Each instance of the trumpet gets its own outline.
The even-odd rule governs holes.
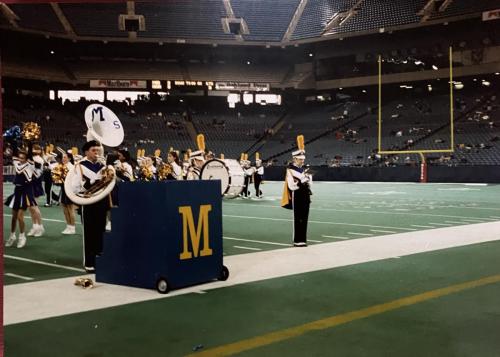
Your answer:
[[[77,278],[74,283],[74,285],[79,286],[80,286],[85,289],[88,288],[93,288],[94,286],[92,279],[88,278]]]

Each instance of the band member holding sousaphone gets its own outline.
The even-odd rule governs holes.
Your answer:
[[[95,202],[82,206],[82,213],[84,244],[84,268],[89,273],[95,272],[95,257],[102,253],[103,237],[105,230],[107,209],[109,209],[109,197],[106,195]],[[99,181],[102,180],[102,172],[106,167],[99,159],[100,150],[101,144],[92,139],[83,145],[82,150],[85,156],[74,168],[70,184],[73,192],[82,192],[82,188],[88,190]]]
[[[201,170],[205,162],[205,157],[204,159],[205,151],[205,142],[203,134],[198,134],[197,139],[198,150],[191,152],[189,156],[190,162],[190,166],[188,169],[187,180],[199,180],[200,176]]]
[[[288,166],[287,169],[281,206],[288,209],[292,209],[294,214],[293,245],[297,247],[303,247],[307,246],[307,228],[311,193],[312,175],[308,174],[306,169],[304,169],[305,153],[304,138],[302,134],[297,137],[298,150],[292,153],[293,159],[293,163]]]
[[[87,141],[82,148],[85,157],[77,163],[72,170],[68,172],[65,182],[66,193],[73,202],[82,206],[82,210],[84,253],[84,259],[83,264],[87,272],[91,273],[95,272],[95,258],[102,253],[107,211],[110,205],[110,194],[116,183],[116,176],[114,167],[103,162],[103,149],[102,144],[112,147],[117,147],[123,142],[124,132],[119,119],[111,110],[100,104],[92,104],[85,110],[85,120],[88,128]]]

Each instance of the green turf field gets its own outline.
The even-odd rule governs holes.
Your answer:
[[[180,356],[192,353],[210,356],[219,351],[222,355],[269,356],[499,356],[500,309],[497,302],[500,291],[500,283],[496,281],[433,297],[435,290],[500,274],[498,262],[500,242],[495,241],[453,248],[271,279],[162,299],[137,303],[5,326],[6,356]],[[425,230],[473,224],[500,221],[500,185],[360,183],[315,183],[310,217],[309,240],[311,245]],[[224,255],[249,254],[291,246],[292,212],[279,207],[282,183],[265,183],[263,199],[224,201]],[[60,233],[65,227],[60,207],[42,208],[47,234],[43,237],[29,239],[26,248],[5,248],[4,271],[6,284],[21,283],[81,275],[81,234],[63,237]],[[360,310],[423,293],[429,297],[402,307],[344,321],[341,317],[352,312],[357,317]],[[4,236],[8,233],[10,221],[6,208]],[[13,186],[5,185],[4,196]]]
[[[398,233],[500,220],[500,185],[478,186],[471,185],[413,184],[315,183],[308,235],[310,244],[314,244]],[[282,248],[290,246],[292,231],[292,212],[279,207],[282,183],[268,183],[263,186],[265,197],[261,199],[245,199],[225,200],[223,204],[224,244],[224,254],[230,255]],[[5,249],[5,273],[19,275],[36,280],[68,275],[79,275],[78,271],[56,267],[60,265],[77,269],[82,269],[82,246],[81,225],[77,225],[77,236],[64,236],[59,233],[65,228],[64,218],[61,207],[42,208],[42,214],[45,221],[46,235],[39,238],[29,238],[27,246],[21,250],[14,247]],[[9,208],[5,207],[4,224],[4,237],[8,237],[10,223]],[[15,256],[56,265],[48,266],[16,260]],[[5,284],[27,281],[16,277],[5,276]],[[4,188],[4,197],[11,192],[13,186],[6,184]]]

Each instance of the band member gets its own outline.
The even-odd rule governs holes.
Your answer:
[[[243,153],[240,159],[240,164],[244,172],[244,180],[243,189],[241,195],[242,197],[247,198],[251,196],[249,189],[250,182],[254,172],[254,168],[251,167],[251,163],[248,159],[248,154]]]
[[[95,272],[95,256],[101,254],[103,246],[103,234],[105,230],[106,220],[106,213],[109,207],[109,196],[104,198],[92,204],[82,206],[83,233],[84,239],[84,259],[83,263],[85,270],[89,273]],[[73,169],[74,175],[71,184],[73,192],[78,193],[91,187],[94,183],[102,178],[102,169],[105,168],[105,164],[98,160],[100,155],[101,147],[97,141],[93,140],[84,144],[82,150],[85,156]]]
[[[169,174],[167,179],[172,180],[182,180],[183,178],[182,173],[182,169],[178,154],[176,151],[171,151],[168,153],[167,160],[168,164],[172,167],[172,172]]]
[[[12,209],[11,230],[9,238],[4,245],[7,247],[11,247],[17,239],[16,236],[16,226],[19,222],[19,238],[17,244],[17,248],[23,248],[26,244],[27,239],[25,234],[24,211],[32,206],[36,206],[37,204],[33,194],[33,187],[31,183],[33,176],[34,168],[34,164],[31,158],[32,156],[32,150],[30,145],[27,152],[22,150],[15,149],[13,157],[13,164],[15,171],[14,185],[15,185],[14,193],[6,199],[5,204]]]
[[[115,163],[115,167],[117,178],[123,181],[134,181],[133,169],[130,163],[130,153],[126,149],[117,150],[118,154],[118,159]]]
[[[305,155],[304,140],[303,134],[297,137],[298,150],[292,153],[293,159],[293,163],[287,167],[286,177],[281,205],[282,207],[293,210],[294,216],[293,245],[299,247],[303,247],[307,246],[307,227],[309,212],[311,191],[312,177],[304,168]]]
[[[262,196],[262,191],[260,190],[260,186],[263,180],[264,174],[264,168],[262,164],[259,153],[256,153],[255,168],[255,172],[253,178],[254,182],[254,186],[256,194],[256,197],[261,198]]]
[[[188,169],[187,176],[187,180],[200,180],[201,170],[205,162],[204,157],[204,152],[200,150],[198,150],[190,153],[190,165]]]
[[[190,162],[189,158],[190,152],[190,150],[189,149],[187,153],[184,153],[182,165],[182,178],[185,180],[187,180],[188,172],[189,174]]]
[[[187,180],[196,180],[200,179],[201,172],[201,168],[202,168],[205,162],[205,140],[203,134],[198,134],[197,139],[198,150],[190,153],[189,156],[190,162],[190,166],[188,170],[187,176]]]
[[[50,207],[52,204],[52,193],[53,195],[52,188],[53,183],[52,176],[52,170],[57,164],[55,158],[55,154],[51,153],[47,151],[43,158],[44,159],[43,168],[43,174],[42,174],[44,185],[44,189],[46,197],[46,203],[43,205],[46,207]]]
[[[58,170],[63,171],[58,174],[62,174],[58,183],[61,186],[60,201],[63,211],[66,223],[66,227],[61,233],[64,235],[72,235],[76,234],[75,219],[75,207],[72,201],[68,197],[65,192],[64,183],[65,177],[67,172],[74,169],[73,160],[73,155],[69,153],[62,152],[58,154],[57,159],[59,164],[54,170]]]

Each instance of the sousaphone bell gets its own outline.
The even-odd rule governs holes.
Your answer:
[[[123,142],[124,136],[124,131],[121,122],[114,112],[108,108],[100,104],[92,104],[85,109],[85,122],[87,126],[87,141],[95,140],[106,146],[113,147],[117,147]],[[99,201],[109,194],[114,188],[116,181],[116,175],[114,167],[110,165],[105,166],[101,171],[101,179],[95,182],[90,188],[84,189],[82,184],[81,189],[77,192],[73,191],[72,183],[75,179],[76,171],[81,168],[76,164],[73,169],[68,172],[65,182],[65,191],[69,199],[76,204],[81,205],[88,205]],[[104,150],[102,148],[102,155]]]

